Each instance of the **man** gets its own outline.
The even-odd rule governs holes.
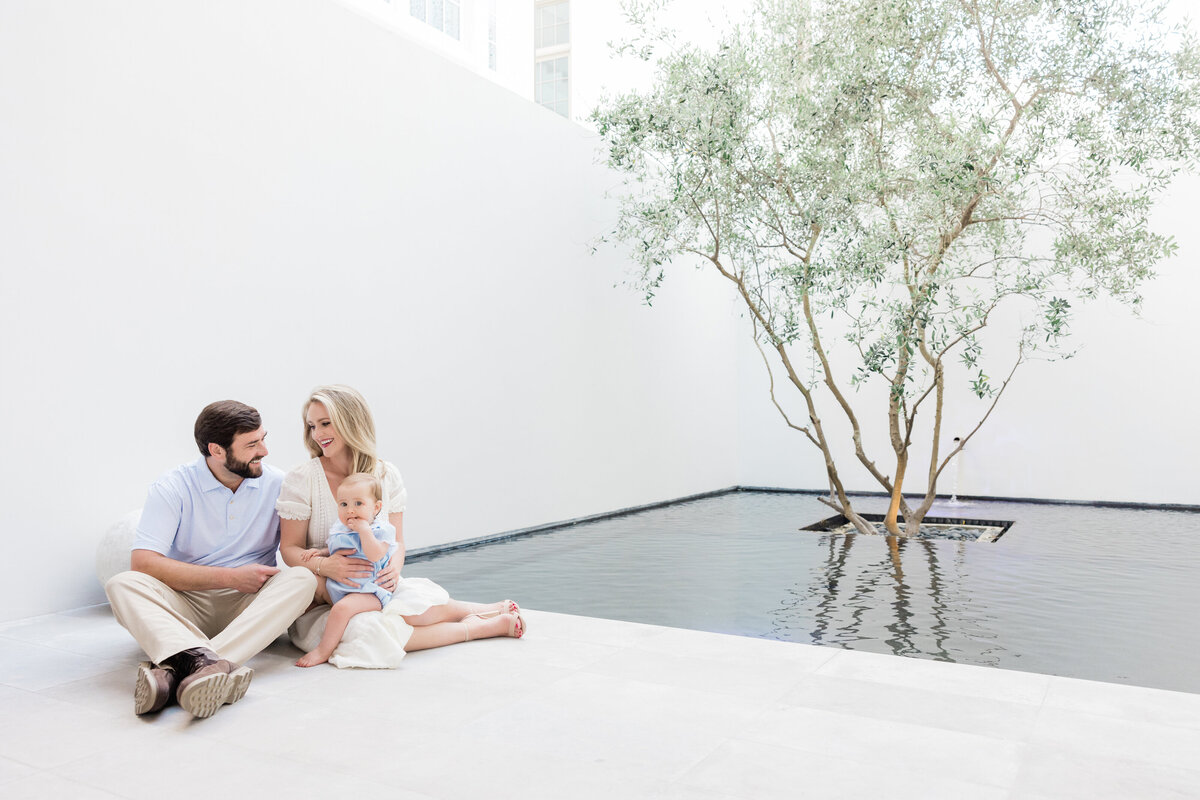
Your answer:
[[[220,401],[205,407],[195,423],[195,440],[203,457],[167,473],[151,486],[132,546],[131,570],[114,576],[105,587],[115,618],[132,634],[152,661],[139,664],[135,686],[135,714],[158,711],[174,700],[195,717],[209,717],[225,704],[239,701],[248,688],[253,670],[241,665],[272,642],[311,604],[317,580],[307,568],[275,568],[280,523],[275,507],[284,472],[261,462],[268,453],[261,419],[256,409],[235,401]]]

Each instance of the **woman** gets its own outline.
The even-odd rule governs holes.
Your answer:
[[[308,652],[320,637],[329,608],[325,580],[342,582],[371,575],[371,563],[348,556],[349,550],[303,560],[306,549],[325,547],[330,528],[338,519],[335,497],[338,486],[351,473],[364,472],[376,475],[384,486],[384,509],[388,522],[395,527],[398,549],[375,582],[393,594],[385,613],[394,620],[397,613],[404,623],[392,629],[405,653],[476,639],[502,636],[521,637],[526,629],[517,604],[509,601],[483,605],[452,600],[444,589],[427,579],[399,577],[405,554],[402,523],[407,494],[396,466],[377,459],[374,422],[367,404],[359,393],[348,386],[330,385],[315,388],[304,404],[305,444],[313,458],[292,470],[286,477],[276,506],[281,518],[281,556],[289,566],[305,566],[318,576],[317,606],[305,614],[289,632],[295,645]]]

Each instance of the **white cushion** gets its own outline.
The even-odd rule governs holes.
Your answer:
[[[97,548],[96,559],[96,574],[102,586],[114,575],[130,569],[130,553],[142,512],[140,508],[129,512],[112,525],[103,536]]]

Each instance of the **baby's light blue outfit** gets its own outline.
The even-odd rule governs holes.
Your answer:
[[[385,590],[374,582],[380,571],[389,564],[391,556],[397,549],[395,528],[380,514],[370,526],[371,531],[376,539],[389,544],[388,552],[378,561],[373,563],[373,571],[369,577],[354,580],[356,588],[331,580],[327,580],[326,586],[332,602],[336,603],[350,593],[372,593],[379,599],[381,606],[386,606],[392,596],[392,592]],[[339,521],[331,527],[327,543],[328,549],[331,554],[341,550],[354,550],[349,556],[368,560],[362,548],[359,534],[349,528]]]

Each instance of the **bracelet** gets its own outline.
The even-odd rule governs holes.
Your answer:
[[[316,572],[316,576],[321,576],[321,569],[323,565],[324,557],[322,557],[318,562]]]

